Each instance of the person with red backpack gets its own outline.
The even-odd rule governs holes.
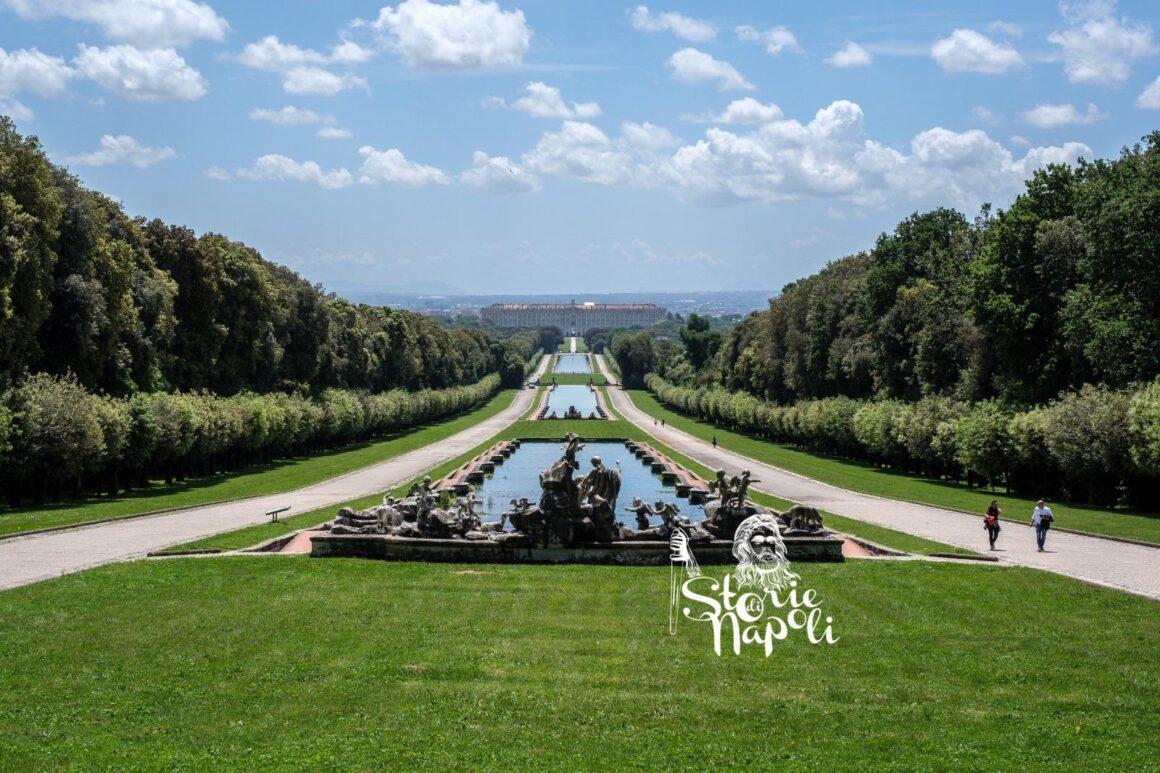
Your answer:
[[[992,500],[986,512],[984,520],[984,527],[988,534],[990,545],[990,550],[994,551],[997,538],[1001,529],[999,522],[999,518],[1002,512],[997,503],[997,500]]]

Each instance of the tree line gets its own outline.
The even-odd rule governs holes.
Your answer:
[[[815,452],[871,462],[929,476],[1006,486],[1009,491],[1105,504],[1125,502],[1146,506],[1160,505],[1160,380],[1134,389],[1116,390],[1087,385],[1038,407],[1021,410],[996,399],[970,403],[932,394],[912,403],[890,398],[865,400],[839,396],[798,401],[790,405],[780,405],[743,392],[714,387],[677,386],[652,373],[645,384],[665,405],[720,425]]]
[[[328,387],[314,396],[304,392],[240,393],[224,397],[207,392],[141,392],[123,397],[95,394],[85,389],[74,375],[32,374],[0,399],[0,490],[11,506],[97,493],[115,495],[158,479],[168,482],[238,469],[280,458],[311,454],[353,442],[378,438],[470,409],[492,396],[500,388],[500,374],[493,373],[470,385],[413,391],[397,389],[376,393]]]
[[[173,479],[217,472],[388,434],[476,406],[503,386],[519,387],[538,350],[554,350],[561,339],[559,330],[487,330],[446,325],[412,312],[347,302],[262,257],[255,249],[217,234],[196,235],[190,228],[127,216],[118,202],[82,186],[67,170],[51,163],[36,138],[19,135],[10,120],[0,115],[0,493],[13,503],[97,491],[115,493],[158,477]]]
[[[7,118],[0,116],[0,391],[19,382],[28,373],[72,374],[84,388],[111,395],[174,390],[206,390],[218,394],[336,388],[379,392],[399,388],[414,390],[469,384],[500,370],[512,355],[524,362],[534,351],[527,337],[503,341],[481,329],[451,328],[412,312],[352,303],[326,293],[288,269],[266,261],[255,249],[217,234],[196,235],[190,228],[127,216],[116,201],[83,187],[68,171],[51,163],[35,137],[22,137]]]
[[[974,221],[946,208],[911,216],[880,237],[870,251],[834,261],[817,274],[788,285],[766,310],[746,318],[722,343],[713,367],[703,370],[674,363],[673,379],[742,390],[779,403],[831,396],[915,400],[934,394],[971,402],[994,398],[1017,404],[1040,404],[1089,383],[1121,388],[1160,375],[1160,162],[1160,131],[1113,159],[1051,166],[1034,174],[1008,210],[993,212],[986,206]]]
[[[787,285],[766,310],[752,314],[723,336],[692,317],[677,337],[661,340],[644,332],[620,331],[607,338],[628,385],[647,384],[662,401],[691,414],[811,450],[865,460],[929,475],[1005,484],[1012,489],[1102,503],[1158,504],[1160,485],[1160,165],[1160,131],[1113,159],[1052,166],[1033,175],[1009,209],[995,212],[987,205],[973,221],[946,207],[912,215],[878,238],[872,250],[833,261],[818,273]]]

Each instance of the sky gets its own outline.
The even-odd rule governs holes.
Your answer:
[[[983,201],[1006,207],[1032,172],[1048,163],[1112,156],[1160,126],[1160,4],[1153,2],[914,2],[563,3],[546,0],[427,2],[120,0],[0,0],[0,109],[88,185],[120,200],[128,212],[237,238],[328,289],[506,293],[777,289],[832,260],[862,250],[909,213],[948,205],[974,217]]]

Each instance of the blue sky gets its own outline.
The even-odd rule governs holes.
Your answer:
[[[930,4],[901,2],[746,3],[480,2],[197,2],[193,0],[0,0],[0,107],[89,185],[122,200],[127,211],[230,235],[330,288],[405,289],[437,283],[466,292],[776,289],[837,257],[869,247],[876,235],[912,211],[947,204],[973,215],[982,200],[1007,205],[1027,174],[1045,162],[1113,155],[1160,124],[1160,9],[1152,2]]]

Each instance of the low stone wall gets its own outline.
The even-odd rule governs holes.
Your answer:
[[[521,440],[510,440],[499,442],[448,475],[435,486],[436,492],[448,491],[456,496],[463,496],[469,493],[472,484],[483,482],[486,474],[494,471],[495,466],[502,464],[520,446]]]
[[[692,504],[699,504],[705,501],[710,492],[707,484],[697,476],[679,465],[661,453],[651,448],[648,444],[627,440],[625,445],[635,456],[650,467],[654,473],[659,474],[663,482],[674,484],[678,497],[689,498]]]
[[[450,562],[461,563],[519,563],[542,564],[568,563],[649,566],[665,566],[671,562],[668,541],[633,541],[583,544],[568,548],[554,547],[515,546],[482,541],[406,538],[383,535],[337,535],[321,532],[312,537],[311,557],[353,557],[382,560]],[[787,558],[792,562],[839,562],[843,561],[841,537],[786,537]],[[700,565],[730,565],[736,563],[730,541],[713,540],[691,546]]]

